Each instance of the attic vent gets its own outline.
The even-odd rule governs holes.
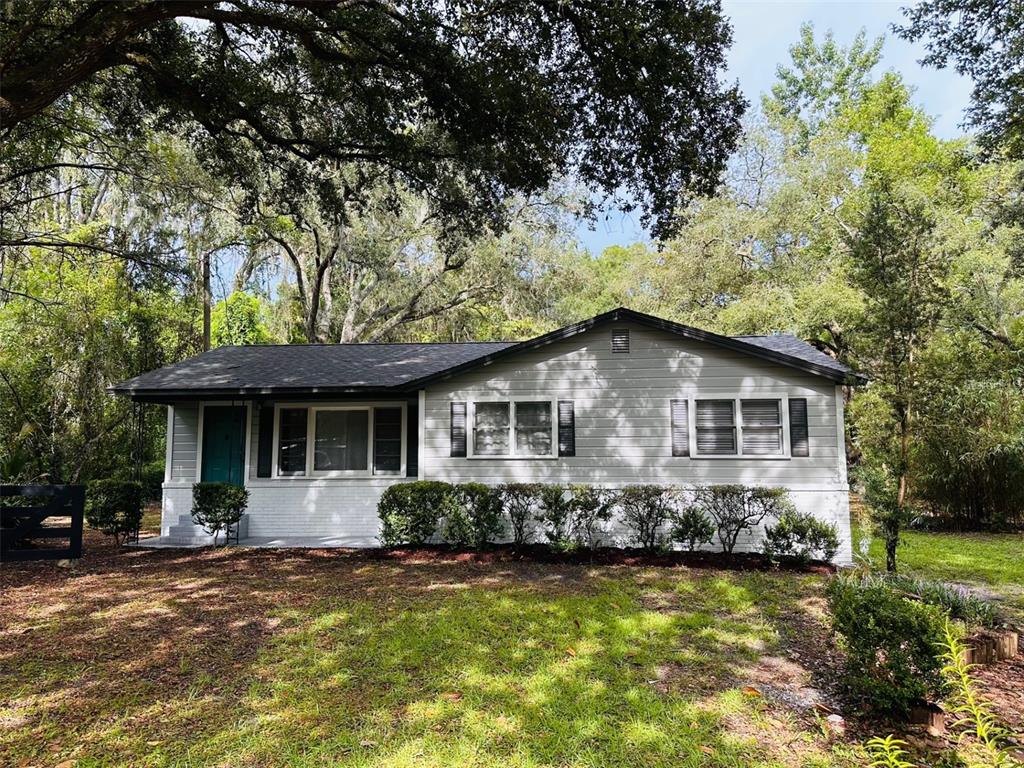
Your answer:
[[[629,329],[612,329],[612,353],[629,353],[630,345]]]

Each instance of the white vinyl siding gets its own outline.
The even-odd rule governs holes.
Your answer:
[[[822,378],[658,330],[632,325],[630,355],[612,352],[609,327],[600,328],[428,385],[424,396],[421,476],[453,482],[589,482],[616,486],[631,483],[753,483],[801,489],[845,489],[845,450],[842,444],[835,384]],[[807,399],[810,456],[802,457],[773,456],[727,456],[710,459],[697,456],[672,456],[672,401],[687,400],[691,427],[695,425],[695,399],[784,400],[790,397]],[[550,459],[451,458],[450,403],[492,400],[550,400],[573,400],[575,421],[575,456]]]
[[[169,480],[195,482],[197,472],[198,436],[198,403],[176,403],[173,407]]]

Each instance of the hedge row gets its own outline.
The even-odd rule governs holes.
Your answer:
[[[647,550],[658,550],[677,542],[691,551],[716,539],[724,553],[732,553],[741,534],[769,520],[762,550],[771,558],[789,557],[806,561],[816,557],[831,561],[840,546],[835,527],[795,510],[785,490],[724,484],[690,489],[657,485],[631,485],[617,490],[589,485],[515,483],[491,486],[478,483],[454,484],[437,481],[420,481],[393,485],[384,491],[377,507],[381,523],[381,541],[385,546],[422,545],[439,537],[450,545],[483,547],[500,539],[509,539],[516,547],[528,544],[537,529],[548,543],[559,550],[600,547],[604,525],[614,517],[628,530],[628,542]]]

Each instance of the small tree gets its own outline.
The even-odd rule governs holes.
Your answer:
[[[902,531],[916,519],[916,513],[904,501],[901,503],[898,482],[886,467],[863,467],[859,473],[859,478],[862,484],[864,500],[870,510],[873,527],[884,542],[886,554],[886,570],[891,573],[897,573],[897,551],[902,541]]]
[[[618,497],[618,505],[622,511],[623,521],[632,531],[634,541],[647,550],[654,550],[664,543],[665,537],[663,531],[664,524],[669,520],[674,510],[674,491],[670,488],[657,485],[628,485],[621,490]]]
[[[499,490],[481,483],[465,483],[455,486],[454,491],[456,503],[445,524],[445,537],[448,542],[460,546],[470,544],[476,547],[485,547],[502,533],[502,500]]]
[[[688,551],[693,552],[701,545],[711,543],[715,532],[714,523],[703,510],[693,505],[686,505],[682,511],[674,514],[672,518],[671,537],[674,541],[686,544]]]
[[[531,536],[535,508],[538,504],[541,488],[540,484],[526,483],[509,483],[499,487],[505,513],[508,515],[514,546],[518,548],[528,543]]]
[[[572,542],[573,503],[564,486],[556,484],[542,484],[538,493],[539,509],[535,519],[544,526],[544,533],[549,543],[559,548],[567,548],[571,546]]]
[[[119,546],[139,529],[143,515],[142,502],[142,485],[138,482],[103,479],[88,483],[85,507],[85,518],[89,525],[107,535],[112,535]]]
[[[793,508],[785,489],[775,488],[751,487],[740,485],[713,485],[700,488],[695,492],[695,506],[714,520],[717,536],[725,554],[731,554],[741,533],[757,526],[767,518],[777,518],[785,511]]]
[[[584,484],[570,485],[571,502],[573,514],[572,533],[574,541],[579,545],[586,548],[595,548],[600,542],[596,537],[601,524],[611,519],[617,496],[612,490]]]
[[[247,489],[232,484],[212,482],[201,482],[193,485],[193,503],[191,516],[194,523],[201,526],[214,537],[214,543],[216,547],[218,535],[221,531],[227,531],[240,520],[247,507],[249,496]]]

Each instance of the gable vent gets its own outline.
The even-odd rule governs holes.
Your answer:
[[[630,342],[629,329],[612,329],[612,353],[629,353],[630,349]]]

